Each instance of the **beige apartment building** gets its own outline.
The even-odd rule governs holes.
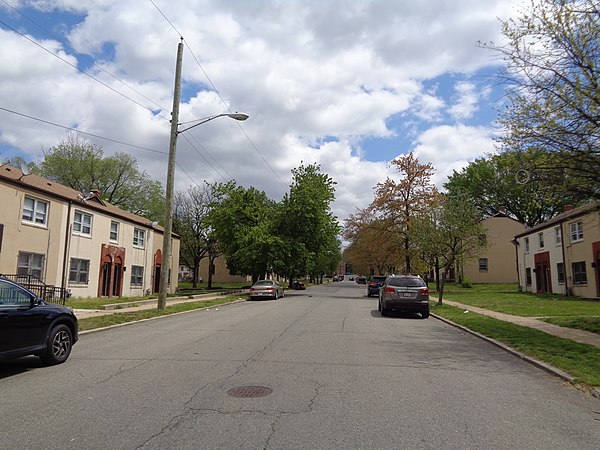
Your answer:
[[[600,202],[594,202],[577,208],[567,207],[563,213],[516,236],[520,285],[524,291],[538,293],[553,293],[578,296],[584,298],[600,298]]]
[[[515,235],[525,231],[525,225],[502,212],[481,221],[486,231],[484,239],[487,245],[486,249],[477,258],[466,261],[463,265],[463,276],[474,283],[516,283],[518,278],[515,247],[512,241]]]
[[[158,291],[161,268],[163,264],[162,246],[163,240],[163,229],[145,218],[129,213],[103,201],[99,192],[82,193],[33,174],[25,174],[18,168],[3,163],[0,167],[0,200],[2,207],[0,214],[0,273],[7,275],[33,275],[46,284],[68,289],[74,297],[102,297],[139,296]],[[173,249],[170,258],[170,267],[178,268],[180,243],[178,236],[173,236]],[[177,270],[171,270],[169,292],[174,292],[177,286]]]

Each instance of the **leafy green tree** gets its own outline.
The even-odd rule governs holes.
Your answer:
[[[162,222],[164,220],[165,194],[159,181],[154,180],[144,171],[139,171],[136,159],[131,155],[124,153],[118,153],[112,156],[105,157],[101,148],[82,139],[75,134],[69,134],[66,139],[56,146],[44,152],[44,158],[38,167],[38,173],[44,177],[82,192],[94,190],[100,191],[102,198],[108,202],[122,209],[147,218],[152,221]]]
[[[306,166],[301,166],[292,170],[293,179],[289,193],[285,195],[281,203],[276,227],[279,234],[285,242],[285,251],[279,269],[291,279],[309,274],[314,277],[320,276],[329,270],[332,265],[333,254],[339,257],[339,243],[337,237],[340,230],[336,219],[331,211],[330,205],[335,198],[335,183],[326,173],[321,173],[319,165],[314,164]]]
[[[508,43],[503,46],[488,45],[507,63],[503,81],[508,82],[508,104],[500,119],[505,131],[500,140],[503,149],[525,152],[530,149],[552,153],[557,158],[539,159],[527,169],[548,185],[557,184],[564,185],[581,199],[600,198],[600,88],[600,12],[597,0],[531,0],[530,6],[516,19],[504,21],[501,26]]]
[[[413,219],[412,238],[415,244],[428,260],[435,260],[442,272],[438,290],[438,304],[442,304],[445,284],[451,270],[468,259],[478,256],[486,244],[480,237],[485,234],[485,230],[480,221],[479,214],[474,205],[461,196],[451,197],[439,196],[435,202],[427,209],[422,211]]]
[[[268,198],[266,194],[252,187],[246,189],[233,182],[214,185],[215,197],[208,215],[206,223],[214,230],[212,234],[218,243],[219,248],[225,256],[230,273],[244,276],[251,275],[254,282],[272,271],[276,267],[280,267],[281,249],[283,245],[283,240],[273,232],[273,220],[276,210],[276,203]]]
[[[444,185],[446,192],[451,196],[460,196],[474,205],[482,216],[491,216],[503,210],[528,226],[532,226],[545,221],[562,212],[565,204],[577,204],[581,200],[564,186],[563,182],[549,183],[535,171],[530,171],[531,166],[552,165],[552,160],[558,160],[557,155],[531,148],[521,152],[509,151],[475,160],[459,172],[455,171]]]

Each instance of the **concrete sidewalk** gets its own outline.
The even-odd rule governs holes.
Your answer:
[[[549,334],[582,343],[587,344],[600,348],[600,335],[582,330],[574,329],[551,324],[535,318],[510,315],[489,310],[444,299],[444,303],[453,306],[469,311],[495,318],[499,320],[510,322],[515,324],[532,328],[545,332]]]

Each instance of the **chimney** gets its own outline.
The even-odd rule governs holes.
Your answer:
[[[563,209],[565,213],[566,212],[573,210],[573,205],[569,204],[565,205],[564,205]]]

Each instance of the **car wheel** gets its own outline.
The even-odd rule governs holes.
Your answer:
[[[50,365],[59,364],[65,362],[70,355],[73,343],[72,332],[66,325],[61,324],[52,329],[49,335],[45,352],[41,356],[42,361],[46,364]]]
[[[379,298],[378,300],[378,311],[382,312],[381,311],[381,303]]]
[[[279,299],[279,294],[277,290],[276,289],[274,299],[277,300]]]
[[[430,312],[428,311],[425,311],[421,312],[421,315],[423,319],[427,319],[430,315]]]
[[[388,311],[383,304],[381,304],[381,308],[380,311],[382,316],[387,317],[388,315]]]

